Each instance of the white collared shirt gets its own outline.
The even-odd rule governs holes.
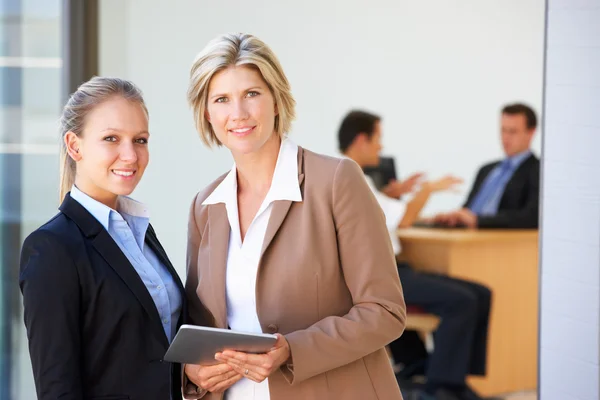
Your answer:
[[[171,342],[175,335],[182,306],[181,294],[174,277],[150,247],[145,244],[146,231],[149,225],[149,211],[145,205],[125,196],[118,196],[116,210],[115,210],[92,198],[73,185],[70,192],[70,196],[79,203],[94,217],[100,222],[127,258],[141,279],[153,300],[155,305],[168,341]],[[118,268],[128,268],[124,264]]]
[[[382,192],[378,190],[374,182],[371,177],[365,174],[364,176],[368,185],[375,197],[385,216],[386,224],[394,252],[397,256],[401,251],[401,245],[397,234],[398,226],[402,220],[406,212],[407,203],[402,200],[393,198],[386,195]],[[353,161],[352,159],[342,154],[340,158],[348,159]]]
[[[385,216],[386,224],[395,255],[400,254],[401,250],[401,245],[397,234],[398,226],[404,217],[406,210],[406,204],[404,201],[390,197],[379,191],[370,176],[364,175],[367,183],[373,193]]]
[[[235,166],[204,202],[203,205],[225,203],[230,227],[230,233],[226,271],[226,285],[227,315],[229,327],[233,330],[257,333],[263,333],[257,314],[255,293],[257,272],[264,238],[274,202],[280,200],[302,202],[302,197],[298,180],[298,164],[297,160],[298,146],[289,139],[284,139],[281,144],[271,186],[264,200],[249,227],[242,244],[240,230],[237,197],[237,171]],[[268,379],[259,384],[244,377],[225,392],[226,400],[270,400]]]

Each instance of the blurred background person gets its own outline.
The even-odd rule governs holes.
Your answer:
[[[433,219],[434,223],[450,226],[462,226],[473,228],[537,229],[539,214],[540,160],[532,151],[531,146],[537,126],[537,117],[532,108],[524,104],[516,103],[504,106],[501,115],[501,142],[505,155],[505,159],[487,164],[479,169],[475,181],[466,201],[461,209],[436,215]]]
[[[491,292],[485,287],[476,283],[441,275],[417,272],[406,262],[398,261],[398,270],[405,295],[407,305],[416,306],[441,318],[441,322],[435,334],[434,352],[429,356],[426,372],[427,383],[424,392],[419,394],[421,399],[460,400],[479,400],[479,396],[466,385],[467,374],[484,375],[486,368],[487,338],[491,300]],[[355,110],[348,113],[342,121],[338,131],[338,141],[340,150],[344,156],[354,160],[361,168],[378,166],[382,136],[381,117],[367,112]],[[449,176],[435,181],[423,183],[410,202],[394,199],[377,190],[371,179],[366,175],[367,182],[385,215],[389,233],[389,238],[399,259],[401,251],[401,244],[397,235],[398,228],[408,228],[417,219],[420,212],[432,193],[448,190],[460,183],[460,179]],[[392,343],[391,348],[395,358],[399,360],[403,356]],[[370,233],[364,231],[365,238]]]

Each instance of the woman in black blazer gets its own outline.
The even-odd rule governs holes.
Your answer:
[[[62,137],[61,200],[60,212],[45,224],[28,236],[23,245],[20,266],[20,283],[24,304],[24,316],[38,399],[181,399],[180,366],[161,361],[187,309],[182,284],[149,222],[146,207],[127,197],[139,182],[148,163],[148,115],[141,93],[132,83],[118,79],[96,77],[80,86],[65,106],[61,120]]]

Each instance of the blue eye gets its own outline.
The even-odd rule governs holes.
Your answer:
[[[256,91],[251,91],[249,92],[248,93],[248,97],[254,97],[259,95],[260,93]]]

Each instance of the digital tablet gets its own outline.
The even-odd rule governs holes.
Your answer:
[[[268,352],[274,345],[278,337],[274,335],[259,333],[251,333],[184,324],[180,328],[167,351],[164,357],[164,361],[186,364],[214,364],[218,362],[214,359],[216,352],[221,352],[225,350],[232,350],[257,354]]]

